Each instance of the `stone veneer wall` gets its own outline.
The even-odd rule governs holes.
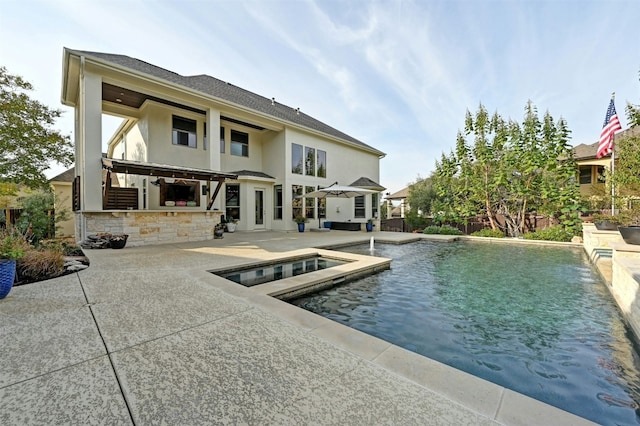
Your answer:
[[[83,212],[86,222],[87,235],[104,232],[129,234],[127,246],[137,246],[179,242],[201,241],[213,239],[213,232],[215,225],[219,223],[222,215],[221,211],[192,211],[186,212],[164,211],[142,211],[135,211]]]
[[[613,246],[612,273],[612,282],[609,288],[616,302],[632,329],[636,337],[636,341],[640,343],[640,246],[634,246],[622,243]]]
[[[583,234],[584,248],[591,259],[601,271],[604,265],[611,265],[610,281],[607,286],[622,314],[634,333],[637,342],[640,342],[640,247],[624,243],[619,231],[599,231],[591,224],[583,224]],[[601,254],[607,250],[611,252],[611,259],[601,258]]]

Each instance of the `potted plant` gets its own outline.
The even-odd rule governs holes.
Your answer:
[[[616,231],[621,223],[621,218],[617,215],[613,216],[608,213],[596,213],[592,215],[593,219],[593,222],[597,230],[603,230]]]
[[[215,225],[214,230],[214,239],[220,239],[224,238],[223,234],[225,229],[225,224],[223,223],[219,223]]]
[[[618,216],[620,221],[620,225],[618,229],[623,239],[627,244],[640,245],[640,202],[637,202],[628,209],[621,211]],[[633,200],[636,201],[640,201],[640,200]]]
[[[231,233],[235,232],[238,221],[238,219],[234,219],[233,217],[230,217],[228,222],[226,222],[226,231]]]
[[[128,234],[114,234],[110,236],[109,241],[109,246],[113,249],[121,249],[125,247],[128,238]]]
[[[366,227],[366,231],[368,232],[372,232],[373,228],[373,218],[372,220],[371,218],[367,220]]]
[[[300,232],[304,232],[305,230],[305,223],[308,221],[306,217],[299,215],[294,218],[294,220],[298,226],[298,231]]]
[[[0,299],[5,298],[9,293],[15,280],[16,272],[16,260],[24,256],[25,252],[28,248],[28,245],[22,236],[16,231],[2,231],[0,234]]]

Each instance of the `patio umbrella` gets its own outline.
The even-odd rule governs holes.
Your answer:
[[[342,186],[334,184],[333,185],[296,197],[297,198],[307,197],[314,198],[352,198],[358,196],[362,196],[378,192],[373,190],[349,186]],[[318,214],[319,229],[320,227],[320,218]]]

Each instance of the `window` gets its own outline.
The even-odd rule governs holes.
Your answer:
[[[220,129],[220,153],[225,153],[225,129],[226,128],[222,127]]]
[[[162,177],[153,184],[159,184],[160,188],[160,205],[165,206],[167,201],[177,206],[188,206],[190,207],[199,206],[200,202],[200,181],[182,180],[177,180],[172,183],[167,183]]]
[[[274,219],[279,220],[283,220],[283,194],[282,185],[274,185]]]
[[[354,216],[356,218],[365,218],[365,196],[356,196],[354,199],[355,203]]]
[[[318,150],[317,151],[317,177],[327,178],[326,177],[326,151]]]
[[[296,144],[292,144],[292,167],[291,172],[294,174],[298,174],[303,175],[303,146]]]
[[[371,196],[371,201],[372,199],[371,206],[372,214],[372,218],[378,218],[378,208],[379,210],[378,194],[374,192]]]
[[[591,184],[592,182],[592,167],[590,166],[581,166],[579,170],[580,174],[579,181],[580,184]]]
[[[231,130],[231,142],[230,151],[231,155],[239,156],[248,157],[249,141],[249,136],[247,133]]]
[[[309,176],[315,176],[315,148],[305,147],[305,174]]]
[[[225,193],[225,217],[227,221],[234,219],[240,220],[240,184],[226,184]]]
[[[197,148],[197,139],[196,135],[197,123],[195,120],[188,119],[176,116],[173,116],[172,144],[186,146],[193,148]]]
[[[305,217],[310,218],[315,218],[315,210],[316,198],[314,197],[307,197],[309,198],[305,198]],[[310,193],[314,191],[316,189],[312,186],[305,186],[305,193]]]
[[[298,216],[303,216],[302,206],[303,198],[297,198],[303,195],[303,185],[292,185],[292,219],[294,219]]]
[[[203,128],[203,149],[206,150],[208,149],[207,129],[207,124],[205,121]]]

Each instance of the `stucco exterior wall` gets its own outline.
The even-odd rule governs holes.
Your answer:
[[[63,182],[52,184],[52,186],[54,193],[54,199],[55,201],[54,206],[57,218],[64,211],[67,217],[67,219],[63,221],[58,221],[56,224],[56,237],[61,237],[74,236],[75,232],[75,216],[72,211],[72,187],[71,183]]]

